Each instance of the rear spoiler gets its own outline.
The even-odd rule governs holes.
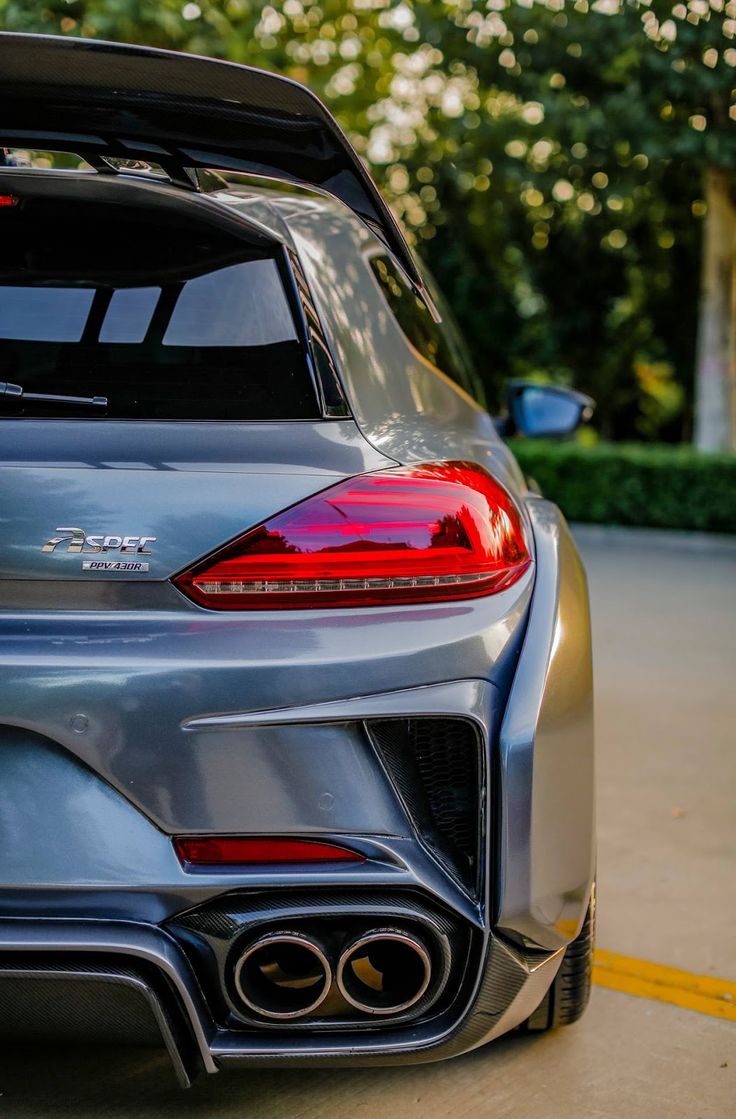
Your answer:
[[[404,236],[361,161],[330,113],[311,91],[292,80],[254,68],[195,55],[96,40],[0,32],[0,145],[76,152],[102,171],[112,170],[105,158],[157,162],[173,180],[196,190],[197,176],[188,176],[185,169],[210,168],[243,172],[312,187],[340,199],[371,228],[392,256],[417,294],[437,315]]]

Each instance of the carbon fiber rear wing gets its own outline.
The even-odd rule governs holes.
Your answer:
[[[157,162],[180,185],[196,188],[196,176],[188,177],[184,169],[207,168],[236,171],[304,185],[331,194],[352,209],[385,245],[417,293],[435,313],[406,240],[367,171],[333,117],[311,91],[290,79],[249,67],[199,56],[131,45],[68,37],[0,33],[0,145],[79,152],[99,170],[110,170],[106,158]]]

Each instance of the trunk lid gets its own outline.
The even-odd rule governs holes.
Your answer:
[[[164,580],[266,518],[351,475],[393,465],[365,441],[352,421],[332,421],[237,424],[9,419],[0,421],[0,580],[131,581]],[[116,569],[104,564],[138,564]]]

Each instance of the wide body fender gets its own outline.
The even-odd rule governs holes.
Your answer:
[[[586,575],[568,527],[557,506],[534,496],[527,503],[532,523],[537,557],[535,586],[526,633],[500,732],[498,796],[499,847],[495,924],[500,931],[530,947],[556,949],[570,942],[579,932],[587,910],[595,864],[594,745],[592,665],[590,617]]]

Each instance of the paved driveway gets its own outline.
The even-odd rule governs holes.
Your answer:
[[[736,979],[736,543],[585,528],[577,533],[590,578],[594,614],[598,735],[600,945],[617,959],[622,955],[682,969],[677,974],[650,968],[646,983],[624,967],[619,985],[690,1004],[708,985],[680,973]],[[172,1119],[192,1115],[208,1119],[414,1119],[455,1119],[480,1116],[527,1119],[732,1119],[736,1114],[736,1023],[717,1016],[721,996],[701,1000],[708,1014],[598,986],[583,1022],[549,1036],[504,1039],[481,1051],[442,1065],[406,1069],[310,1072],[272,1071],[217,1077],[185,1094],[176,1088],[166,1060],[156,1052],[7,1051],[0,1055],[0,1117]]]

